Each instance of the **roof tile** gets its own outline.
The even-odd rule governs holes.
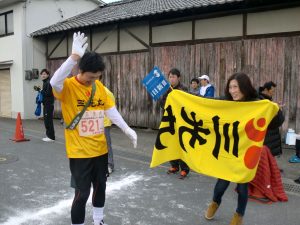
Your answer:
[[[245,0],[125,0],[121,1],[108,4],[85,13],[83,13],[55,24],[39,30],[32,33],[31,36],[39,36],[51,33],[56,32],[64,31],[76,28],[89,26],[92,25],[96,25],[115,21],[128,19],[137,17],[141,17],[175,11],[185,10],[193,8],[200,8],[220,4],[222,5],[234,2],[242,2]]]

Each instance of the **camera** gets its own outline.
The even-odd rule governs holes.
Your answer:
[[[34,90],[37,91],[41,91],[41,87],[39,86],[34,86]]]

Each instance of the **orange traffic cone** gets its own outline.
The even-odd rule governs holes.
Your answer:
[[[25,139],[24,134],[22,123],[21,117],[20,113],[18,113],[16,123],[15,135],[14,139],[12,139],[13,141],[20,142],[25,141],[29,141],[29,139]]]

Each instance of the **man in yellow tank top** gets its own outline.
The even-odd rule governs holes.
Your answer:
[[[86,203],[90,194],[91,183],[93,186],[93,215],[94,225],[105,225],[103,218],[108,163],[107,145],[104,133],[104,114],[125,133],[130,138],[135,148],[137,143],[137,136],[134,130],[129,127],[116,109],[114,103],[107,95],[103,84],[98,80],[105,68],[105,65],[102,58],[98,53],[92,52],[85,52],[87,47],[87,38],[83,33],[77,32],[73,37],[72,54],[60,67],[53,76],[50,82],[52,86],[55,97],[61,101],[63,118],[68,126],[65,130],[66,147],[66,151],[69,162],[71,174],[71,186],[75,188],[75,195],[71,210],[71,217],[72,225],[84,225]],[[79,74],[67,79],[73,68],[78,62]]]

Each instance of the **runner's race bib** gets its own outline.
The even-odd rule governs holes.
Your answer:
[[[90,111],[86,111],[83,115],[78,125],[79,125],[79,135],[82,136],[90,136],[100,134],[104,132],[104,110],[92,110]]]

